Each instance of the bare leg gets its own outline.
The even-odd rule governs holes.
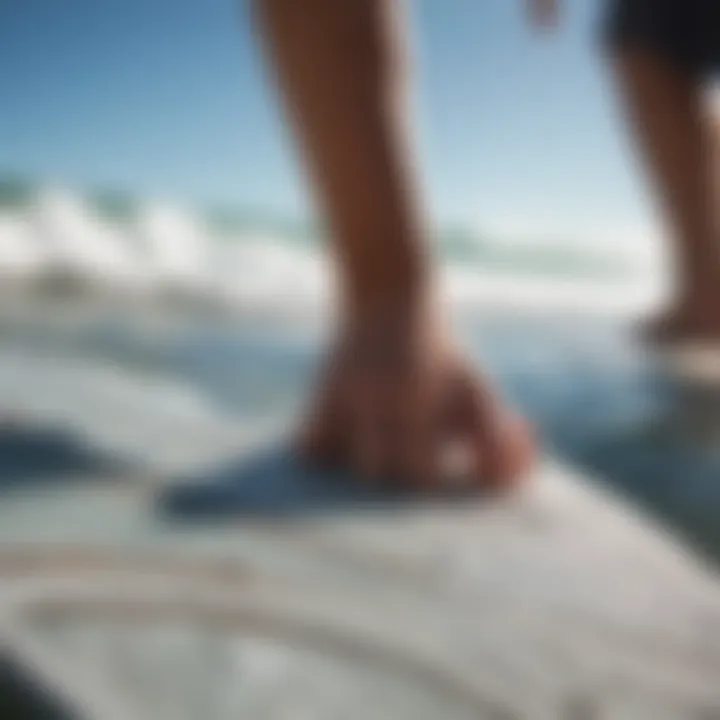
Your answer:
[[[617,73],[632,126],[667,222],[676,262],[677,299],[670,313],[651,328],[656,340],[667,341],[691,339],[720,339],[720,245],[714,188],[714,171],[713,134],[710,120],[703,107],[701,86],[698,80],[667,64],[656,56],[638,49],[622,51],[616,58]]]
[[[369,476],[391,475],[424,485],[438,480],[442,445],[448,439],[463,441],[478,480],[510,482],[527,467],[531,452],[527,435],[465,363],[433,306],[433,272],[427,249],[427,229],[410,140],[407,106],[407,55],[397,0],[262,0],[257,4],[260,22],[317,195],[318,203],[328,223],[341,282],[343,309],[339,337],[308,428],[306,448],[314,459],[341,459]]]

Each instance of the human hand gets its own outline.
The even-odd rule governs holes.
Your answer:
[[[303,430],[302,451],[310,462],[337,464],[355,470],[368,479],[394,478],[421,490],[436,487],[450,476],[460,475],[466,483],[500,490],[516,483],[529,468],[534,458],[534,446],[528,427],[494,393],[490,382],[477,373],[439,325],[425,317],[400,320],[389,315],[374,323],[344,333],[332,352],[317,394],[315,405]]]

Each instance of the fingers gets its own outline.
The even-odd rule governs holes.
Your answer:
[[[410,387],[405,407],[405,430],[402,445],[399,449],[403,476],[410,485],[420,490],[426,490],[438,485],[441,473],[441,418],[442,388],[437,379],[427,378],[425,382],[419,377]]]
[[[537,457],[536,442],[529,425],[521,417],[516,414],[508,412],[506,415],[505,434],[510,451],[506,453],[503,463],[498,463],[498,469],[496,473],[501,486],[508,487],[518,484],[529,473],[536,461]]]
[[[360,368],[361,372],[346,364],[326,374],[315,409],[305,426],[301,446],[305,458],[315,462],[348,464],[369,481],[386,482],[399,481],[419,490],[427,490],[452,480],[460,480],[478,487],[506,488],[518,482],[531,466],[535,456],[535,446],[527,426],[498,400],[474,370],[454,358],[443,367],[405,367],[405,373],[391,372],[386,367],[369,372],[367,367]],[[447,467],[449,447],[454,455],[454,467]]]
[[[528,427],[520,417],[506,407],[481,384],[473,382],[467,397],[469,401],[469,422],[467,433],[470,443],[470,455],[473,461],[474,479],[480,486],[498,489],[506,489],[518,483],[530,468],[534,460],[534,442]]]
[[[312,463],[325,464],[338,462],[342,459],[345,433],[345,428],[342,410],[342,378],[339,368],[331,365],[326,372],[321,382],[316,401],[305,421],[302,425],[297,444],[300,455],[305,460]]]
[[[441,462],[441,437],[432,423],[426,423],[421,427],[416,427],[409,449],[406,462],[404,475],[411,486],[421,491],[426,491],[437,487],[441,482],[442,471]]]
[[[351,419],[352,461],[362,475],[369,479],[406,484],[419,489],[431,486],[438,476],[437,467],[438,443],[436,401],[439,394],[439,383],[431,375],[411,370],[403,377],[393,373],[375,376],[354,384],[348,414]]]
[[[399,383],[390,381],[387,377],[371,377],[362,382],[357,382],[352,391],[352,399],[349,410],[352,426],[352,455],[355,466],[363,476],[371,480],[389,480],[397,477],[402,472],[401,449],[406,431],[404,412],[406,401],[406,393]]]
[[[357,388],[351,410],[351,451],[354,466],[363,477],[371,481],[379,480],[387,471],[387,454],[385,445],[387,438],[383,436],[381,418],[378,411],[380,407],[380,395],[374,387],[369,386],[362,388]]]

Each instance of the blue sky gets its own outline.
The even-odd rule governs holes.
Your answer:
[[[0,5],[0,138],[0,169],[81,187],[101,185],[194,201],[226,202],[298,214],[307,212],[303,186],[260,60],[245,3],[222,0],[11,0]],[[569,10],[564,28],[554,38],[534,36],[524,24],[523,0],[415,0],[411,5],[416,49],[420,142],[427,189],[433,212],[443,222],[459,222],[511,232],[622,235],[642,224],[649,210],[633,166],[598,50],[594,27],[596,2],[566,0]]]

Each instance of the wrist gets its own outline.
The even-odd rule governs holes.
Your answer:
[[[359,252],[348,254],[339,262],[340,285],[342,292],[341,300],[346,317],[362,320],[379,318],[386,314],[394,315],[415,314],[433,300],[435,295],[433,266],[427,248],[414,243],[403,243],[394,238],[392,242],[385,242],[381,245],[373,245],[366,241]]]
[[[387,277],[377,276],[357,285],[350,283],[345,283],[345,294],[341,299],[343,324],[348,328],[397,327],[404,327],[425,319],[436,311],[438,303],[434,281],[428,277],[410,277],[397,275]]]

